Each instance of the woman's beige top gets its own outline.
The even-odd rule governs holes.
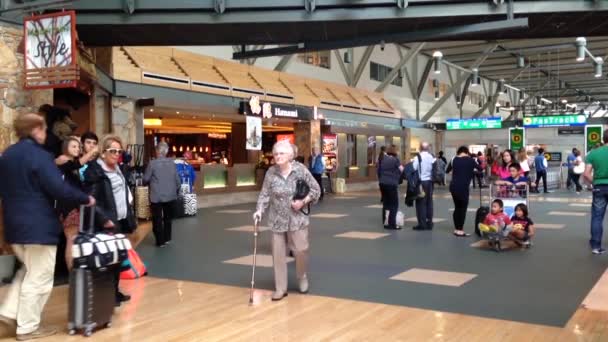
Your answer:
[[[266,173],[262,189],[259,195],[257,206],[257,210],[263,214],[268,208],[268,224],[272,231],[276,233],[299,230],[308,227],[309,223],[309,217],[301,212],[294,210],[291,206],[296,187],[297,180],[303,179],[310,187],[310,191],[309,195],[313,203],[317,201],[320,195],[320,187],[312,175],[305,166],[295,161],[291,163],[293,169],[287,177],[283,177],[278,165],[270,167]]]

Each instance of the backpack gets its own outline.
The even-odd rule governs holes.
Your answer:
[[[433,164],[432,167],[432,179],[434,183],[441,183],[443,182],[445,177],[446,163],[441,158],[437,158]]]

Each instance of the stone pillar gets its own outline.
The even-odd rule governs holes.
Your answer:
[[[294,132],[296,145],[298,149],[298,156],[304,156],[307,161],[312,153],[312,149],[315,147],[321,148],[321,125],[319,119],[314,121],[306,122],[301,122],[294,124]]]
[[[144,144],[144,132],[143,119],[144,115],[142,107],[136,105],[136,100],[127,98],[118,98],[114,97],[111,102],[112,126],[112,133],[118,136],[122,139],[125,146],[131,144]]]
[[[91,129],[99,135],[103,135],[108,133],[111,131],[110,122],[111,124],[110,101],[110,95],[106,92],[99,88],[95,88],[94,93],[91,97],[92,105],[92,112],[93,112],[91,125]]]
[[[12,122],[17,115],[31,112],[35,113],[42,104],[53,104],[53,93],[52,89],[46,90],[35,90],[37,91],[24,90],[24,57],[22,53],[17,52],[18,46],[22,40],[23,32],[23,28],[19,26],[7,24],[0,22],[0,152],[17,140],[13,133]]]
[[[411,129],[409,128],[404,128],[404,160],[408,163],[411,158]]]
[[[434,154],[438,154],[439,151],[443,151],[445,148],[445,131],[435,131],[435,135]]]

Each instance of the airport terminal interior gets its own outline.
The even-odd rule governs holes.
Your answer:
[[[109,227],[92,219],[94,234],[68,234],[69,216],[60,213],[62,195],[47,189],[35,170],[13,182],[9,172],[0,169],[0,340],[74,341],[85,338],[102,341],[608,341],[608,254],[601,246],[608,189],[608,74],[608,1],[442,0],[368,0],[186,1],[0,0],[0,168],[14,162],[14,152],[26,139],[53,154],[47,145],[82,141],[76,177],[83,195],[93,195],[87,176],[93,163],[108,180],[114,214],[105,211],[102,198],[96,198],[96,212],[123,226],[132,215],[134,230],[99,234]],[[42,229],[20,223],[24,216],[37,217],[13,190],[20,179],[43,193],[30,195],[44,200],[58,229],[52,291],[30,310],[8,309],[16,292],[24,302],[41,282],[19,248],[50,243],[15,242],[19,232]],[[45,144],[20,132],[19,119],[37,112],[48,132]],[[103,296],[116,290],[116,307],[103,319]],[[89,156],[85,139],[96,134],[100,151]],[[85,207],[74,206],[78,227],[86,229]],[[114,287],[94,284],[115,269]],[[116,178],[108,168],[112,155],[118,159]],[[287,264],[287,289],[281,289],[282,267]],[[59,151],[53,157],[60,170],[66,151]],[[499,199],[505,218],[494,209]],[[71,187],[65,174],[59,185]],[[163,190],[170,199],[157,200]]]

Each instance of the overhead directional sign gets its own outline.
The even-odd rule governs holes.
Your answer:
[[[558,115],[536,116],[528,116],[524,117],[523,122],[524,127],[528,128],[551,127],[574,126],[586,126],[586,116],[582,114],[566,114],[564,115]]]
[[[493,129],[502,128],[502,121],[500,117],[491,117],[487,118],[461,119],[448,119],[446,122],[446,130],[464,130],[487,129]]]

